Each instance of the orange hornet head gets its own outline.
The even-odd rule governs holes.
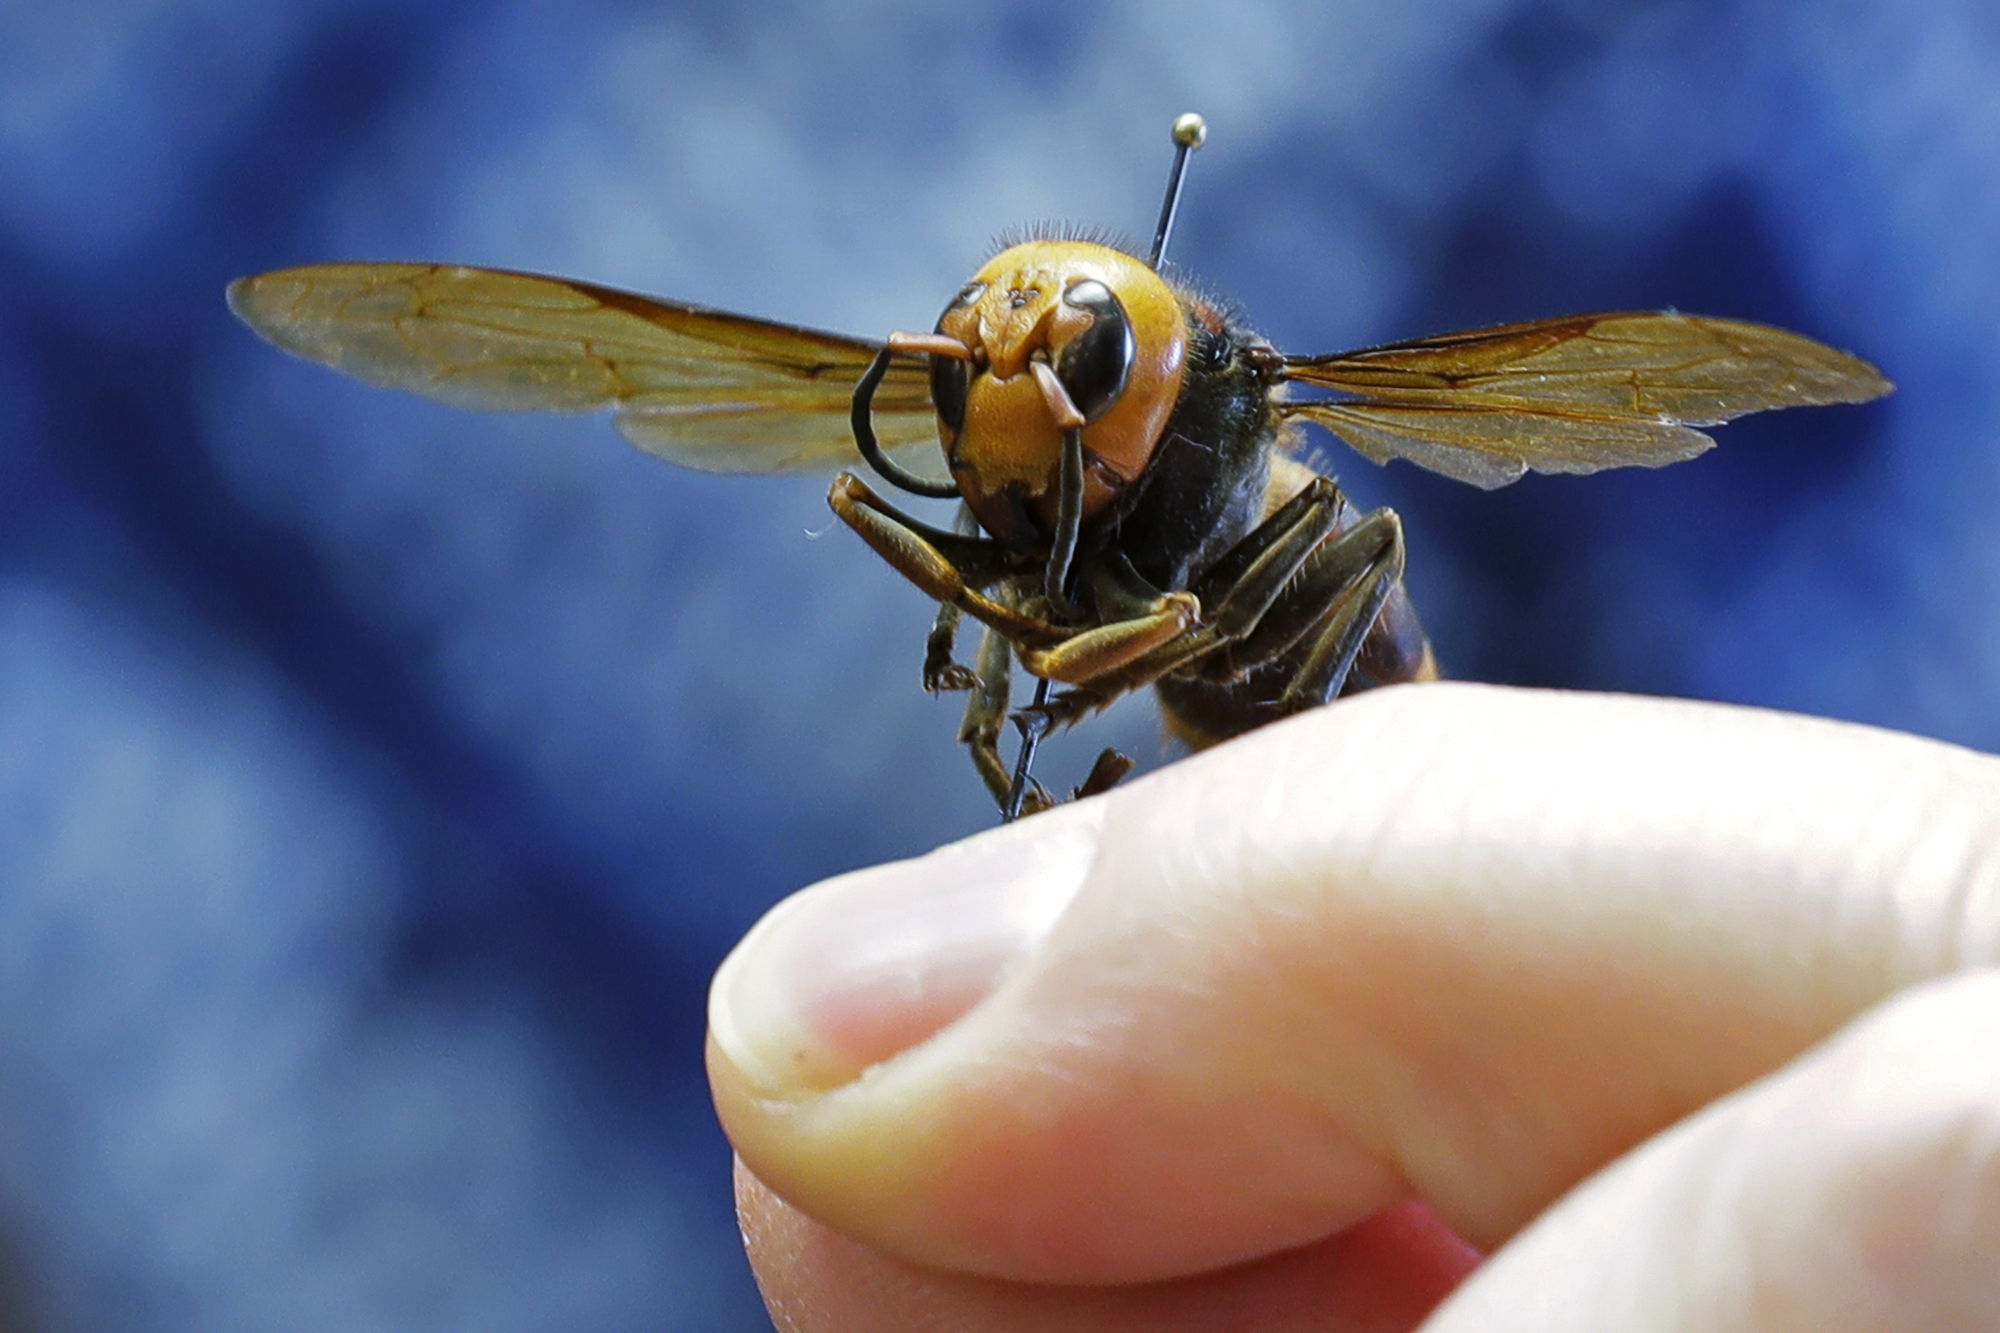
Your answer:
[[[1111,247],[1082,241],[1034,241],[1008,248],[985,265],[942,313],[936,331],[966,345],[971,358],[932,355],[931,378],[941,437],[952,473],[973,515],[999,541],[1024,548],[1046,543],[1054,530],[1063,437],[1047,388],[1033,368],[1038,361],[1052,373],[1083,421],[1086,521],[1145,471],[1180,393],[1186,347],[1185,318],[1179,301],[1162,278],[1144,262]]]

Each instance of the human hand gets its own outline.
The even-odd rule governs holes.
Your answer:
[[[741,1158],[739,1205],[767,1301],[786,1330],[1385,1330],[1414,1328],[1474,1262],[1452,1233],[1495,1253],[1425,1324],[1426,1330],[1993,1329],[2000,1315],[2000,759],[1894,733],[1748,709],[1450,684],[1382,690],[1276,725],[1130,785],[910,861],[827,881],[774,910],[719,971],[711,1002],[710,1074],[720,1114]]]

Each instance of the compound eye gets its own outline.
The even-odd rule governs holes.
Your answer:
[[[930,375],[933,404],[941,423],[955,434],[963,428],[969,385],[974,367],[964,360],[933,354],[930,358]],[[946,326],[952,315],[975,304],[986,290],[987,283],[974,281],[962,288],[941,314],[934,331],[943,334],[951,333]]]
[[[1066,287],[1062,299],[1066,305],[1089,313],[1093,318],[1090,328],[1067,341],[1056,361],[1054,371],[1087,422],[1096,420],[1115,403],[1126,387],[1136,352],[1136,341],[1124,308],[1105,283],[1094,279],[1081,279]]]
[[[955,434],[963,429],[972,367],[966,360],[933,353],[930,357],[930,385],[933,404],[940,422]]]

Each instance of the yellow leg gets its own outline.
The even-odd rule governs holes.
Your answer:
[[[1183,592],[1165,596],[1157,610],[1148,615],[1082,630],[1049,649],[1023,650],[1023,664],[1034,675],[1064,684],[1083,684],[1115,672],[1189,632],[1200,620],[1200,605],[1194,595]]]
[[[967,541],[944,534],[931,534],[884,502],[853,474],[843,473],[836,478],[828,497],[831,508],[881,557],[934,600],[954,605],[1021,645],[1048,646],[1067,638],[1067,632],[1041,619],[1024,614],[989,597],[967,581],[959,566],[939,548],[942,541]]]

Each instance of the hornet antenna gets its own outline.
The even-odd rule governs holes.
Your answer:
[[[1191,152],[1201,146],[1206,136],[1206,121],[1197,113],[1185,113],[1175,120],[1172,130],[1176,151],[1160,216],[1148,261],[1150,266],[1157,269],[1162,259],[1179,203],[1187,160]]]

